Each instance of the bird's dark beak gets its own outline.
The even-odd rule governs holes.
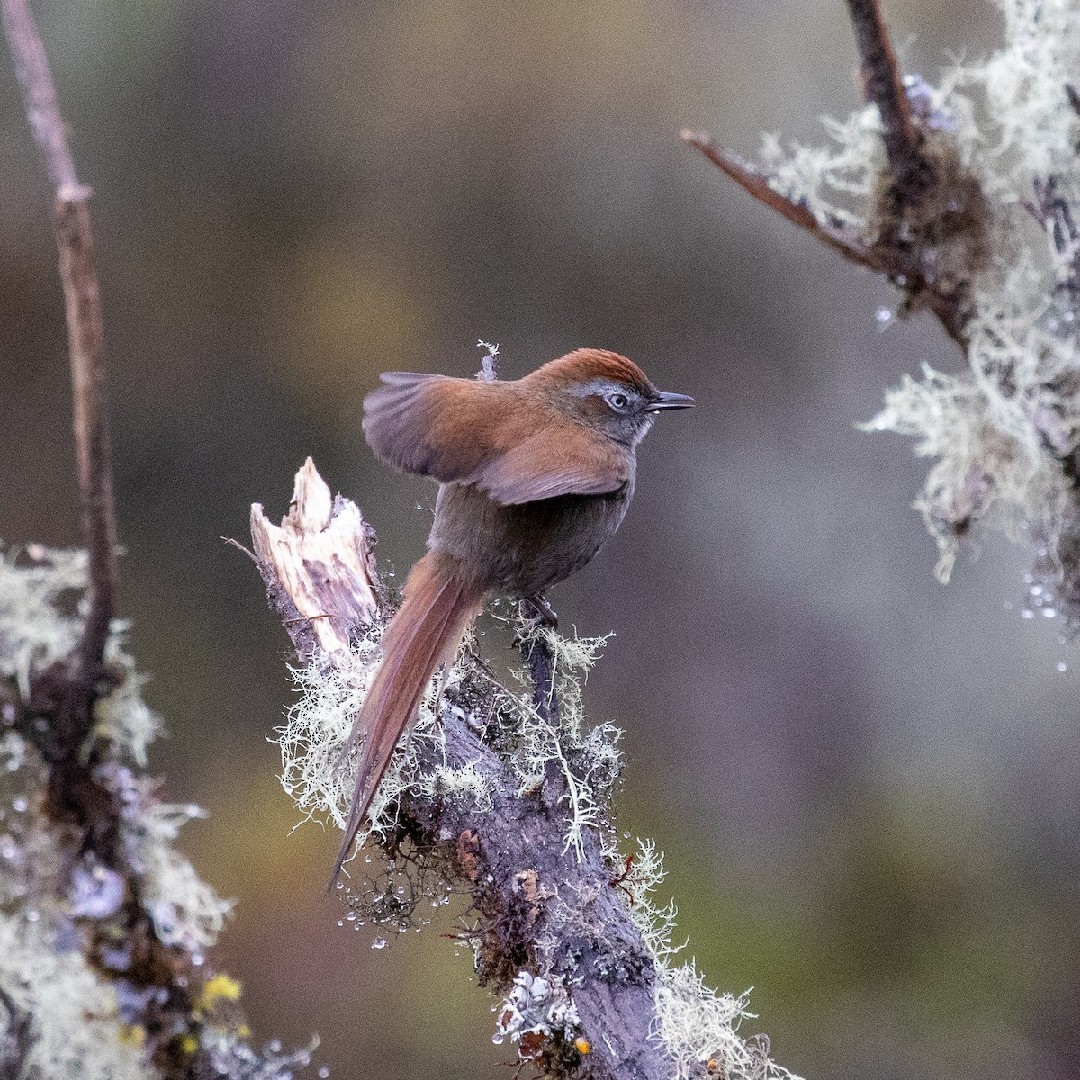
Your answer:
[[[671,392],[659,392],[648,408],[651,411],[685,409],[693,407],[695,403],[694,399],[688,395]]]

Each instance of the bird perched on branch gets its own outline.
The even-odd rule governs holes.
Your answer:
[[[613,352],[583,348],[548,363],[518,381],[485,381],[426,374],[384,373],[381,386],[365,399],[363,428],[369,445],[381,460],[404,471],[430,477],[440,483],[427,553],[412,569],[404,587],[404,601],[383,634],[383,658],[350,734],[349,747],[363,739],[354,797],[334,873],[337,878],[401,734],[416,715],[429,682],[440,663],[452,664],[465,633],[492,594],[504,593],[532,599],[587,564],[622,522],[635,488],[635,449],[661,411],[692,407],[690,396],[658,390],[635,363]]]

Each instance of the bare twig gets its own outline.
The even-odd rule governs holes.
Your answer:
[[[102,311],[89,209],[90,190],[78,181],[47,58],[27,0],[2,0],[3,24],[23,93],[27,118],[40,149],[56,200],[56,232],[65,302],[73,392],[77,474],[82,505],[82,529],[90,560],[89,608],[77,658],[78,677],[89,694],[102,673],[104,652],[112,614],[116,577],[116,529],[109,439],[106,418]]]
[[[89,190],[78,183],[64,125],[57,108],[55,88],[35,22],[26,0],[2,0],[3,25],[23,91],[26,112],[55,192],[56,232],[67,322],[74,405],[74,429],[84,537],[88,550],[88,605],[81,637],[71,657],[33,675],[31,699],[18,713],[22,721],[17,725],[49,766],[46,811],[63,831],[76,827],[72,854],[91,853],[107,867],[125,870],[120,834],[121,808],[116,796],[94,771],[106,753],[100,744],[87,754],[83,750],[95,721],[95,702],[114,687],[104,665],[116,577],[116,535],[109,447],[104,408],[104,375],[102,316],[88,205]],[[139,885],[132,879],[129,890],[135,898]]]
[[[877,106],[882,120],[884,146],[900,200],[913,203],[924,194],[933,180],[932,170],[922,151],[923,137],[914,121],[897,61],[889,40],[881,14],[879,0],[847,0],[861,59],[860,72],[865,98]]]
[[[23,90],[25,110],[35,139],[42,151],[49,180],[56,190],[79,188],[74,163],[67,140],[66,130],[59,113],[54,85],[45,51],[33,16],[26,0],[3,0],[3,25],[15,65],[16,76]]]
[[[841,224],[820,222],[805,206],[786,197],[771,187],[769,175],[735,153],[716,143],[708,133],[683,129],[680,137],[689,145],[696,149],[754,197],[790,221],[857,264],[879,272],[887,272],[863,239]]]

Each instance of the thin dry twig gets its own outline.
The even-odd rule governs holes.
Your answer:
[[[103,672],[103,658],[111,620],[117,572],[116,559],[117,538],[109,436],[106,416],[102,310],[89,208],[90,189],[79,183],[45,50],[27,0],[2,0],[3,25],[23,93],[27,119],[40,149],[55,198],[55,223],[66,312],[73,394],[77,474],[82,507],[82,529],[90,561],[89,609],[77,656],[77,676],[90,695]]]
[[[125,885],[123,903],[107,925],[88,924],[86,947],[88,961],[113,978],[122,977],[102,958],[122,941],[131,956],[122,976],[127,986],[148,989],[138,1022],[146,1037],[146,1055],[169,1080],[188,1078],[205,1065],[203,1050],[187,1057],[175,1055],[175,1037],[200,1022],[194,1007],[205,973],[196,969],[188,949],[163,942],[146,906],[146,869],[134,863],[123,835],[127,796],[109,777],[125,769],[108,738],[90,738],[95,725],[97,703],[114,689],[120,676],[108,669],[105,662],[117,580],[115,511],[110,446],[106,415],[102,309],[89,207],[90,189],[79,183],[46,54],[27,0],[0,0],[3,26],[22,90],[28,122],[42,155],[55,200],[55,227],[65,308],[72,382],[76,469],[81,502],[82,529],[88,553],[87,612],[80,639],[70,656],[32,674],[30,698],[8,701],[11,726],[39,751],[47,767],[46,796],[41,804],[67,858],[66,874],[72,877],[84,859],[120,874]]]
[[[820,222],[805,206],[786,197],[771,186],[769,175],[733,152],[721,146],[706,132],[683,129],[680,138],[702,154],[754,197],[790,221],[857,264],[879,272],[887,272],[874,253],[862,238],[843,225]]]

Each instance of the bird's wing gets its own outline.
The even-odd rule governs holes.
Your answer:
[[[383,385],[365,398],[363,428],[369,445],[380,459],[399,469],[447,483],[463,481],[473,476],[479,469],[513,445],[512,417],[505,385],[437,375],[390,372],[382,375]]]
[[[602,436],[593,434],[573,423],[543,429],[481,467],[471,480],[495,501],[505,505],[521,504],[571,494],[592,495],[616,492],[628,482],[633,466],[631,453]]]
[[[520,402],[508,384],[432,375],[393,372],[381,375],[383,385],[365,398],[363,428],[369,445],[380,459],[395,467],[445,483],[473,483],[498,503],[511,505],[571,494],[595,494],[615,492],[629,480],[633,465],[629,451],[571,421],[543,415],[538,429],[536,412],[518,408]]]

